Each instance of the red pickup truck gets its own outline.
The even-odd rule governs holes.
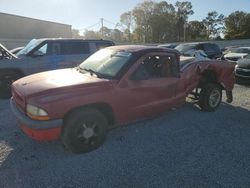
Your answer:
[[[180,61],[180,54],[175,50],[157,47],[139,46],[115,46],[100,50],[91,56],[76,68],[56,70],[36,74],[22,78],[12,84],[12,93],[11,104],[12,110],[22,130],[28,135],[37,140],[52,140],[61,138],[63,144],[73,152],[79,153],[91,151],[102,144],[109,128],[115,125],[121,125],[133,121],[146,118],[164,112],[169,109],[177,107],[185,103],[186,97],[192,95],[202,109],[206,111],[213,111],[220,105],[222,96],[222,90],[226,91],[228,103],[232,101],[232,92],[234,85],[234,65],[227,62],[213,60],[195,61]]]

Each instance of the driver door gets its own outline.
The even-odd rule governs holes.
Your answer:
[[[127,109],[128,109],[126,114],[123,113],[122,119],[130,121],[140,118],[145,118],[165,111],[175,106],[177,102],[176,99],[176,91],[178,87],[179,78],[174,73],[173,66],[176,60],[175,56],[171,54],[168,55],[160,53],[152,53],[147,55],[142,58],[132,67],[131,66],[132,71],[129,71],[127,79],[122,80],[119,87],[123,88],[126,84],[127,85],[126,89],[121,90],[123,96],[120,105]]]

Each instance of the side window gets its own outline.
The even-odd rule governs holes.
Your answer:
[[[112,44],[110,43],[100,42],[96,42],[96,49],[98,50],[102,49],[106,47],[112,46]]]
[[[169,56],[156,55],[152,55],[145,58],[134,73],[132,77],[139,80],[147,79],[162,78],[169,77],[173,76],[173,71],[172,66],[173,68],[174,61],[173,57]]]
[[[60,55],[61,53],[61,47],[60,43],[56,42],[53,42],[51,46],[51,55]]]
[[[205,52],[215,52],[216,50],[216,49],[215,45],[209,44],[205,44],[204,47]]]
[[[61,45],[61,55],[71,55],[84,54],[88,54],[90,53],[89,44],[88,42],[63,42]]]
[[[47,54],[48,49],[47,51],[48,47],[48,43],[46,43],[43,45],[33,53],[36,55],[43,56],[43,55],[47,55],[48,53]]]
[[[214,48],[217,53],[221,53],[221,50],[219,46],[215,44],[214,47]]]
[[[204,50],[204,48],[203,44],[198,44],[195,49],[198,50]]]

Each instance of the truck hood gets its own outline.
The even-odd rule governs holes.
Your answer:
[[[53,91],[55,92],[56,90],[61,92],[65,92],[69,90],[80,88],[80,89],[84,89],[92,87],[104,87],[108,84],[114,83],[116,81],[112,81],[108,79],[103,79],[99,78],[94,75],[91,76],[91,74],[87,72],[85,73],[81,73],[75,68],[72,68],[68,69],[64,69],[44,72],[25,77],[20,79],[16,81],[12,84],[13,89],[14,89],[25,98],[31,96],[41,94],[46,94]]]
[[[233,58],[234,57],[239,58],[243,58],[249,54],[246,53],[228,53],[223,56],[226,58]]]

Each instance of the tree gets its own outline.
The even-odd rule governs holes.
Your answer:
[[[139,3],[133,10],[132,12],[136,25],[136,27],[135,32],[139,31],[142,33],[137,33],[139,37],[140,41],[142,38],[143,42],[152,42],[151,38],[152,36],[152,31],[149,24],[150,17],[153,15],[154,11],[154,4],[156,4],[152,1],[144,1],[143,3]]]
[[[115,41],[116,42],[122,42],[123,38],[123,34],[120,30],[116,29],[115,29],[111,31],[111,37],[110,35],[111,40]]]
[[[211,13],[210,11],[205,19],[203,19],[203,23],[204,23],[207,29],[207,39],[211,38],[209,37],[215,38],[219,36],[220,36],[220,32],[221,34],[224,28],[223,24],[224,22],[224,15],[222,14],[219,15],[216,11],[212,11]]]
[[[195,12],[192,10],[192,6],[191,2],[186,1],[182,2],[177,1],[175,5],[175,6],[177,9],[176,13],[177,19],[176,29],[178,34],[178,40],[181,41],[183,35],[183,40],[185,39],[184,32],[186,23],[189,15],[191,15]]]
[[[84,33],[84,38],[87,39],[100,39],[101,37],[100,33],[98,32],[93,31],[89,30],[86,30]]]
[[[81,38],[80,33],[79,35],[79,30],[75,29],[72,29],[72,38]]]
[[[120,17],[120,22],[124,25],[126,26],[126,30],[125,31],[128,35],[128,39],[130,42],[131,38],[131,28],[133,20],[133,16],[131,11],[130,11],[123,13]]]
[[[225,20],[225,38],[228,39],[241,39],[250,38],[250,24],[249,26],[250,20],[250,14],[240,11],[236,11],[229,15]]]
[[[154,7],[154,12],[150,18],[149,20],[149,24],[151,28],[152,32],[152,42],[162,43],[165,42],[171,42],[175,40],[176,40],[175,29],[176,18],[175,15],[175,9],[173,5],[172,4],[168,4],[166,1],[162,1],[160,2],[155,4]]]
[[[206,39],[206,28],[203,22],[195,21],[190,21],[187,26],[187,39],[193,41],[197,40],[201,40]]]
[[[103,28],[101,28],[99,32],[102,34],[101,38],[106,39],[110,39],[111,37],[111,35],[112,29],[106,28],[108,27],[103,26]]]

